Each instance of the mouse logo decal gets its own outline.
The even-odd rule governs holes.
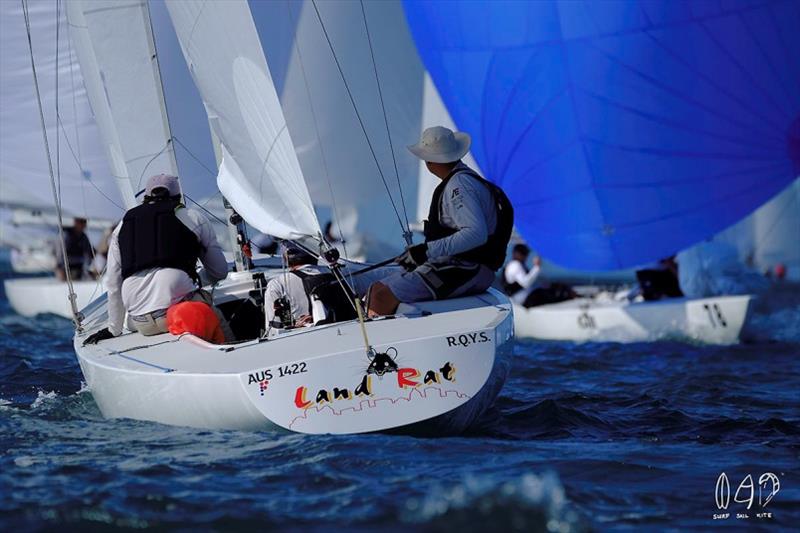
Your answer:
[[[374,374],[380,376],[390,372],[398,372],[398,366],[394,359],[397,357],[397,351],[394,347],[390,347],[384,352],[374,352],[370,357],[371,361],[367,369],[367,374]]]

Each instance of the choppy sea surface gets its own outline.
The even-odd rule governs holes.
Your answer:
[[[2,293],[0,304],[0,529],[29,531],[159,527],[192,530],[325,530],[340,526],[352,530],[503,531],[678,530],[724,527],[766,531],[795,530],[800,522],[800,291],[781,289],[768,298],[776,305],[764,306],[752,319],[752,342],[721,348],[676,342],[628,344],[517,343],[512,374],[494,408],[481,426],[457,438],[417,438],[385,435],[309,436],[253,432],[196,430],[128,420],[104,420],[84,385],[71,343],[71,323],[53,316],[27,320],[14,314]],[[728,510],[717,508],[718,480],[724,471],[730,487]]]

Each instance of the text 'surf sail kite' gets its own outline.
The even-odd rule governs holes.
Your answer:
[[[518,230],[543,255],[567,267],[589,269],[615,269],[645,263],[671,254],[712,235],[740,219],[788,185],[800,172],[800,4],[797,0],[702,2],[651,1],[645,2],[504,2],[500,1],[436,2],[405,0],[406,13],[417,47],[457,125],[473,135],[473,153],[488,178],[504,187],[515,204]]]

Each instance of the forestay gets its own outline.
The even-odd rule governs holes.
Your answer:
[[[177,174],[177,170],[165,108],[158,65],[146,0],[133,0],[122,2],[115,0],[68,0],[67,12],[74,45],[79,58],[89,97],[104,140],[108,158],[127,208],[136,205],[135,196],[144,186],[148,176],[163,172]]]
[[[59,4],[52,2],[30,2],[29,9],[32,43],[45,117],[46,129],[59,186],[61,202],[65,216],[112,219],[120,215],[122,202],[109,174],[98,133],[87,99],[78,65],[69,43],[66,19],[57,17]],[[21,2],[0,2],[0,196],[0,206],[55,211],[45,150],[36,98],[25,22]],[[56,106],[58,100],[61,127],[57,127]]]
[[[277,95],[258,37],[248,5],[244,0],[197,3],[170,1],[167,5],[187,63],[201,93],[214,134],[219,138],[223,155],[217,180],[219,189],[241,215],[258,230],[282,238],[294,238],[319,235],[319,226]]]
[[[706,2],[433,2],[405,0],[406,13],[418,49],[457,125],[473,135],[473,152],[486,176],[503,187],[515,203],[517,229],[541,254],[562,265],[581,269],[614,269],[636,265],[670,255],[735,223],[789,184],[800,172],[800,66],[796,51],[800,49],[800,3],[793,0]]]

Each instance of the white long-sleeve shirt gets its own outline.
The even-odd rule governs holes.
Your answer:
[[[527,273],[523,264],[518,260],[514,259],[507,264],[504,270],[504,277],[506,282],[510,284],[515,282],[521,286],[523,290],[519,291],[510,297],[513,302],[521,304],[532,290],[535,288],[535,283],[539,275],[541,270],[540,266],[534,265]]]
[[[187,273],[180,269],[155,267],[138,272],[123,281],[119,240],[119,233],[122,226],[122,221],[115,229],[110,239],[106,273],[104,279],[108,296],[108,329],[115,336],[121,334],[126,312],[131,315],[142,315],[167,308],[178,302],[195,289],[195,285]],[[228,265],[213,228],[208,220],[200,212],[180,207],[176,212],[178,219],[196,234],[201,245],[200,260],[212,282],[227,277]]]
[[[488,187],[466,172],[470,170],[465,164],[460,163],[455,167],[458,171],[448,179],[443,192],[439,211],[441,224],[458,231],[447,237],[428,242],[427,257],[432,260],[438,258],[456,255],[485,244],[497,225],[497,216],[494,198]]]
[[[271,322],[275,319],[274,303],[279,297],[286,296],[289,302],[292,316],[295,321],[299,319],[302,315],[311,314],[308,301],[308,297],[301,277],[290,272],[286,272],[273,277],[268,283],[265,292],[265,310],[267,321]],[[294,270],[300,270],[309,275],[312,275],[329,272],[329,268],[315,265],[305,265]]]

